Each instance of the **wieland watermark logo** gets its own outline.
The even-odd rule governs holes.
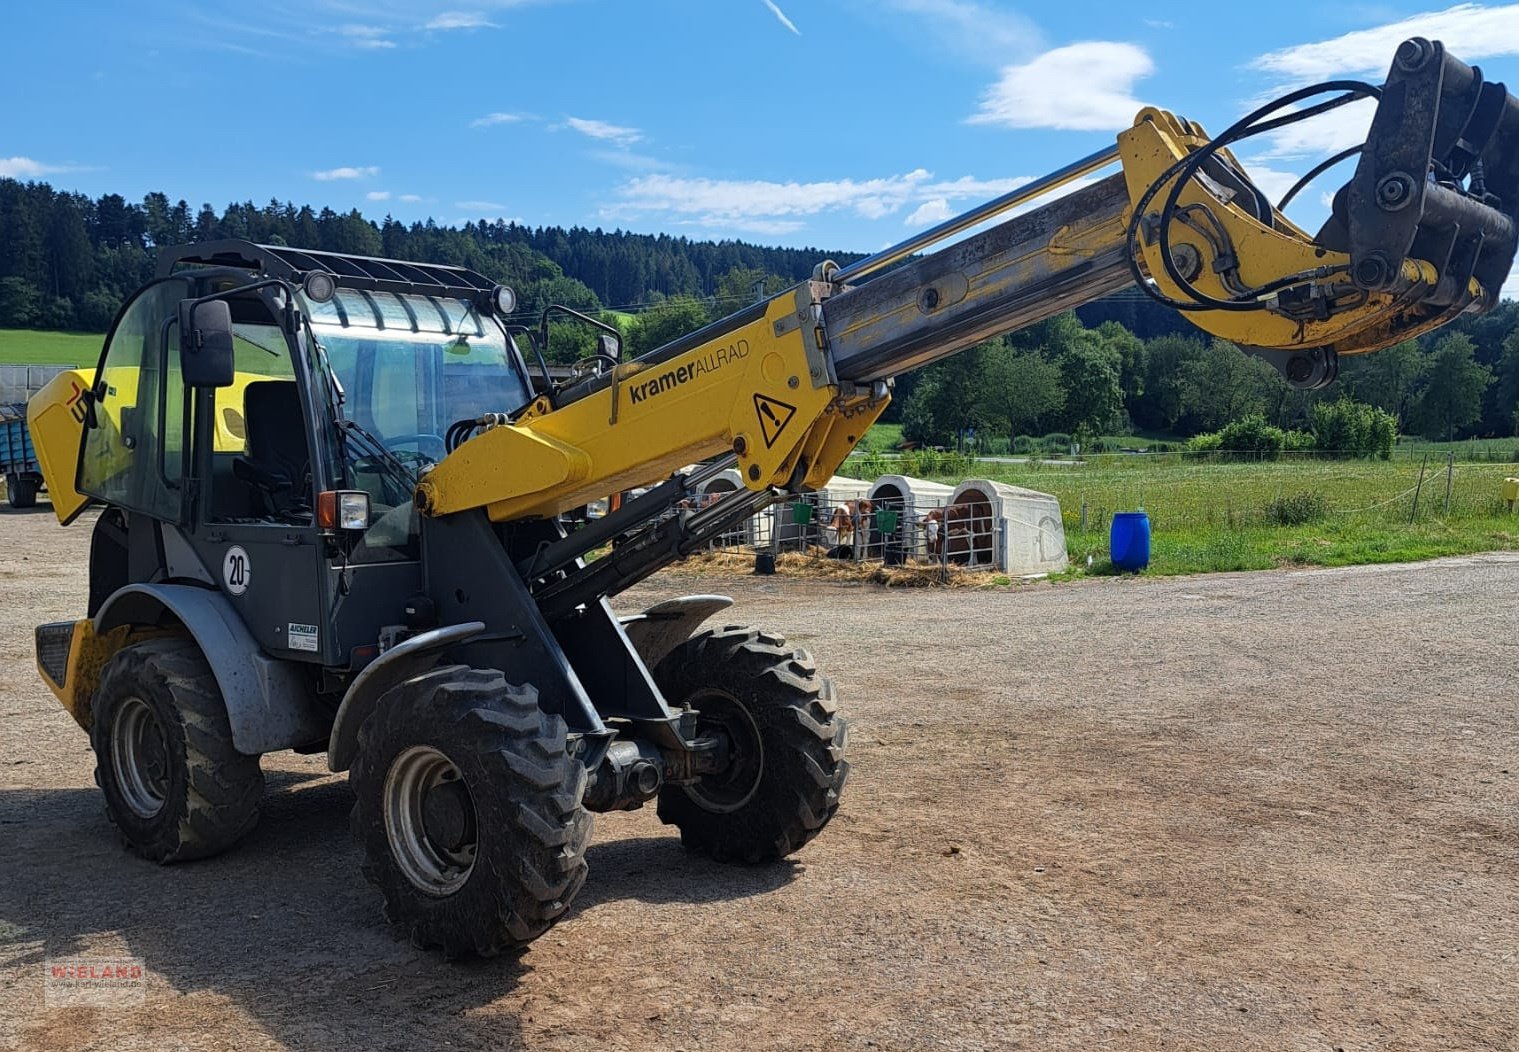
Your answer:
[[[46,1006],[90,1006],[105,1007],[138,1005],[145,1000],[146,972],[141,958],[129,957],[73,957],[48,959],[45,966],[44,997]]]

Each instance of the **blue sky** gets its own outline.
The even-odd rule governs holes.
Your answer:
[[[506,217],[530,224],[583,225],[869,252],[1108,143],[1144,103],[1164,106],[1218,131],[1256,103],[1285,89],[1336,75],[1381,79],[1397,41],[1414,33],[1441,38],[1458,54],[1519,88],[1519,6],[1277,2],[1271,5],[1095,3],[1035,6],[968,0],[278,0],[258,4],[181,0],[82,0],[11,6],[0,48],[0,173],[91,193],[163,191],[194,204],[277,198],[411,221]],[[1368,116],[1351,113],[1247,149],[1244,156],[1264,188],[1277,192],[1322,155],[1352,141]],[[1319,222],[1331,176],[1292,211],[1305,225]]]

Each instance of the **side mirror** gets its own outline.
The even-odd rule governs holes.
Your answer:
[[[231,386],[234,380],[234,342],[230,308],[226,300],[198,301],[188,299],[179,301],[180,362],[183,384],[193,388],[218,388]]]
[[[610,358],[615,361],[621,361],[621,345],[620,338],[606,333],[599,333],[598,338],[598,354]]]

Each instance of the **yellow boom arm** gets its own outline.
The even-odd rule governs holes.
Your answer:
[[[615,491],[652,482],[696,461],[732,451],[749,490],[815,488],[831,476],[889,401],[890,377],[1133,284],[1180,310],[1203,329],[1270,360],[1296,387],[1320,387],[1334,379],[1338,356],[1373,351],[1427,331],[1468,310],[1490,309],[1515,255],[1515,206],[1519,196],[1519,102],[1432,43],[1416,39],[1402,45],[1384,86],[1331,83],[1337,98],[1306,111],[1310,115],[1367,95],[1381,100],[1354,177],[1336,200],[1332,220],[1315,236],[1294,225],[1254,187],[1228,146],[1297,116],[1266,118],[1307,96],[1296,92],[1212,140],[1199,126],[1161,110],[1145,109],[1111,148],[884,252],[842,268],[825,262],[808,282],[594,379],[541,397],[510,423],[490,427],[458,447],[424,476],[417,490],[418,508],[433,516],[484,507],[495,522],[552,516]],[[909,256],[1116,161],[1123,170],[928,255]]]

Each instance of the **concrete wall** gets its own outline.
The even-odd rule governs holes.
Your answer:
[[[35,365],[0,365],[0,403],[16,403],[25,402],[55,376],[69,368],[69,366]]]

